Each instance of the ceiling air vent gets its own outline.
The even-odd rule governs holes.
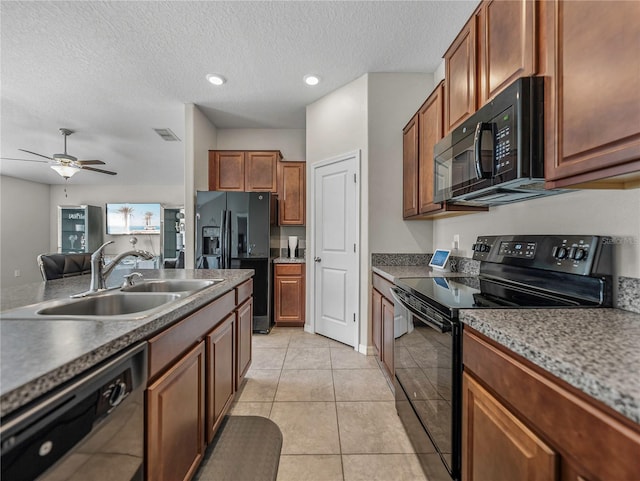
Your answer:
[[[155,128],[153,129],[163,140],[168,141],[180,141],[180,140],[170,129],[166,128]]]

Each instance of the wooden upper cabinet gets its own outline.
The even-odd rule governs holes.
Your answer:
[[[445,61],[445,131],[448,132],[461,123],[476,110],[476,17],[472,16],[470,20],[463,28],[454,42],[444,55]]]
[[[245,159],[244,152],[240,151],[209,151],[209,190],[244,191],[245,181]]]
[[[278,151],[209,151],[209,190],[234,191],[240,191],[249,192],[253,191],[266,192],[277,192],[277,164],[282,154]]]
[[[583,2],[559,1],[551,3],[544,2],[545,33],[547,60],[545,76],[549,79],[545,86],[545,145],[545,176],[550,187],[581,186],[589,182],[604,179],[614,187],[640,187],[640,26],[640,1]],[[616,175],[617,179],[606,179]]]
[[[536,3],[532,0],[516,0],[512,1],[496,0],[491,0],[483,3],[477,14],[478,36],[478,105],[482,105],[518,78],[536,74]]]
[[[279,225],[305,225],[306,185],[306,162],[278,162],[279,174],[279,185],[278,190],[279,200],[278,220]]]
[[[529,429],[500,402],[465,372],[463,378],[463,432],[462,436],[463,464],[462,481],[511,481],[515,480],[528,481],[558,481],[557,469],[558,455]]]
[[[403,217],[406,218],[418,214],[418,183],[419,179],[418,164],[418,115],[416,114],[405,127],[403,131]]]
[[[434,146],[444,136],[443,125],[443,112],[444,84],[442,81],[425,102],[418,112],[419,144],[418,150],[419,166],[419,204],[418,209],[420,214],[426,213],[442,209],[442,203],[433,203],[434,189]]]
[[[281,157],[279,152],[270,151],[266,152],[257,152],[249,151],[245,153],[245,191],[262,192],[277,192],[277,164]]]

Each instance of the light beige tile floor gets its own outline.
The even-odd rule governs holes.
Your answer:
[[[268,417],[278,424],[283,434],[283,444],[277,481],[364,481],[375,480],[428,481],[420,468],[419,462],[395,410],[394,397],[375,359],[358,353],[350,347],[318,335],[305,333],[302,328],[274,328],[269,335],[254,335],[252,365],[231,409],[231,415],[256,415]]]

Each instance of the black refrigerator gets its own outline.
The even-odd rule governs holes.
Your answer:
[[[271,194],[267,192],[242,192],[198,191],[196,201],[196,251],[195,256],[196,268],[215,269],[255,269],[254,284],[253,331],[267,334],[271,327],[271,257],[270,240],[272,235],[277,235],[277,226],[271,226]]]

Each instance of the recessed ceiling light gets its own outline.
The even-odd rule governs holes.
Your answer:
[[[218,74],[208,74],[206,77],[208,81],[214,85],[219,86],[225,83],[226,79],[222,76]]]
[[[316,75],[310,74],[304,76],[304,82],[308,85],[313,86],[317,85],[320,81],[320,77]]]

